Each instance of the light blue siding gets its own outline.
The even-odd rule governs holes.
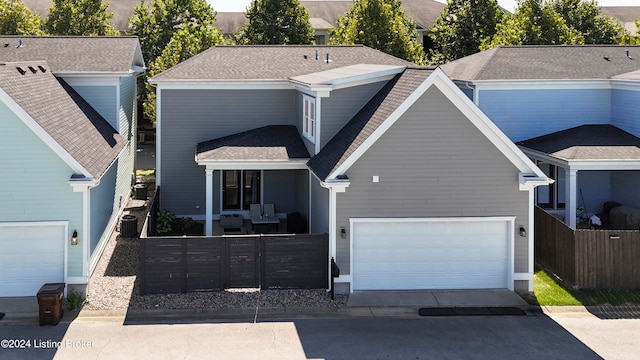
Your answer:
[[[637,91],[616,89],[612,90],[612,125],[613,125],[634,135],[640,137],[640,85]]]
[[[640,184],[640,171],[611,171],[611,198],[610,200],[618,202],[622,204],[631,206],[636,208],[640,208],[640,191],[638,191],[638,184]]]
[[[73,86],[74,89],[102,116],[117,130],[120,131],[118,122],[119,120],[117,105],[117,90],[116,86]]]
[[[608,171],[578,171],[577,180],[577,187],[578,191],[577,206],[583,205],[586,211],[590,216],[601,211],[605,202],[612,200],[612,188],[611,186],[612,172]]]
[[[90,208],[91,208],[90,217],[91,218],[90,227],[91,238],[90,249],[91,256],[94,256],[94,251],[100,242],[112,216],[114,197],[116,185],[117,162],[104,174],[100,181],[99,186],[91,189]]]
[[[539,90],[480,90],[478,96],[479,106],[492,121],[513,141],[520,141],[586,124],[611,124],[611,89],[568,89],[564,90],[548,89]]]
[[[0,221],[16,222],[23,221],[69,221],[69,239],[74,229],[82,235],[82,210],[83,198],[82,193],[74,192],[69,183],[72,172],[68,165],[45,144],[13,113],[2,103],[0,103],[0,168],[3,172],[0,176]],[[68,246],[68,276],[82,276],[82,246]]]

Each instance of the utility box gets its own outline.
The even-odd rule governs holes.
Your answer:
[[[120,233],[121,237],[126,238],[133,238],[137,237],[137,217],[133,215],[124,215],[121,220]]]
[[[57,325],[60,321],[63,314],[62,305],[62,301],[65,285],[65,283],[45,283],[40,289],[37,294],[37,298],[39,306],[39,322],[40,326],[47,325]]]
[[[147,189],[146,184],[142,183],[139,183],[134,185],[134,196],[136,200],[147,200]]]

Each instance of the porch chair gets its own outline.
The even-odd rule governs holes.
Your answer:
[[[274,204],[264,204],[264,215],[268,217],[269,218],[275,218],[275,215]]]
[[[251,218],[258,219],[261,217],[262,213],[260,204],[250,204],[250,214]]]

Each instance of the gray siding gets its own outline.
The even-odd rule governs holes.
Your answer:
[[[310,173],[311,179],[311,222],[310,233],[329,233],[329,190],[321,186],[319,180]]]
[[[528,192],[518,191],[518,171],[506,157],[460,112],[453,105],[437,88],[432,87],[346,172],[352,183],[343,194],[339,192],[337,202],[337,261],[342,273],[349,273],[349,236],[343,240],[339,235],[340,228],[349,229],[349,218],[362,217],[450,217],[473,216],[516,216],[515,226],[517,232],[520,225],[530,228],[528,222]],[[528,272],[528,248],[526,238],[515,235],[515,271]],[[371,182],[374,175],[381,177],[379,183]]]
[[[296,184],[297,178],[296,174],[297,170],[267,170],[269,171],[264,171],[263,186],[264,193],[263,194],[264,203],[267,204],[272,203],[274,205],[276,213],[287,213],[296,211],[297,198],[304,195],[303,194],[299,194],[295,191],[297,186]]]
[[[369,84],[336,90],[330,93],[330,97],[321,99],[321,120],[320,124],[321,128],[320,134],[321,148],[325,146],[345,124],[355,116],[363,106],[367,104],[370,99],[388,82],[386,81]]]
[[[163,207],[179,215],[204,215],[205,207],[205,169],[195,163],[195,148],[197,143],[269,125],[295,125],[295,90],[166,90],[161,92],[161,163],[160,174],[162,203]],[[214,194],[214,202],[219,202],[218,194]]]

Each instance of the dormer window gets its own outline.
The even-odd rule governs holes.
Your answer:
[[[316,105],[315,98],[303,94],[303,136],[314,143],[315,138],[316,110]]]

